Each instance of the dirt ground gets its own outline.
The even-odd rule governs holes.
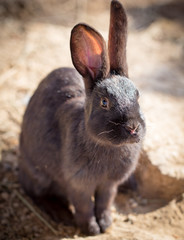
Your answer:
[[[79,22],[85,22],[99,30],[107,41],[108,35],[109,7],[109,1],[101,0],[88,1],[84,0],[45,0],[35,0],[31,1],[19,0],[2,0],[0,4],[0,120],[0,240],[29,239],[48,240],[71,239],[134,240],[184,240],[184,152],[183,148],[184,134],[184,70],[183,66],[184,58],[184,2],[179,0],[167,1],[147,0],[127,1],[124,4],[127,10],[129,21],[128,58],[130,76],[141,91],[141,103],[146,116],[148,132],[145,142],[144,152],[154,160],[148,164],[143,153],[139,163],[144,167],[141,173],[137,172],[138,190],[124,193],[119,193],[112,209],[113,217],[112,227],[106,233],[99,236],[91,237],[82,236],[77,228],[54,223],[46,214],[40,211],[23,191],[17,180],[19,151],[18,146],[21,122],[25,108],[33,92],[41,79],[53,69],[63,66],[72,66],[69,48],[70,29]],[[156,169],[156,165],[159,161],[160,170]],[[172,148],[172,152],[166,152]]]

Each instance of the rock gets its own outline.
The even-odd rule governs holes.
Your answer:
[[[130,205],[132,208],[136,208],[138,205],[138,203],[132,198],[130,198],[129,201]]]
[[[139,183],[138,186],[140,194],[147,198],[162,198],[170,200],[174,197],[184,192],[184,149],[183,145],[184,133],[184,114],[183,110],[184,106],[184,99],[171,96],[157,94],[150,92],[144,95],[143,106],[147,121],[147,134],[144,145],[144,149],[141,155],[140,162],[136,174]]]
[[[8,200],[9,198],[9,194],[7,192],[3,192],[2,194],[1,192],[1,198],[4,200]]]
[[[130,75],[140,90],[141,95],[140,99],[140,103],[146,119],[147,127],[147,133],[145,138],[143,151],[140,158],[140,162],[136,172],[138,183],[138,189],[141,195],[146,198],[162,198],[169,200],[181,193],[184,192],[184,110],[184,80],[183,82],[184,71],[182,65],[184,59],[183,50],[183,26],[171,20],[166,19],[164,20],[158,20],[151,24],[146,31],[135,38],[134,33],[129,36],[129,44],[133,46],[140,46],[136,51],[136,56],[134,51],[129,50],[129,55]]]
[[[8,225],[8,219],[2,219],[1,222],[2,225]]]
[[[145,206],[148,204],[148,200],[144,198],[142,200],[141,198],[140,205]]]

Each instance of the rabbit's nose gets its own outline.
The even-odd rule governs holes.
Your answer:
[[[139,124],[135,124],[137,125],[134,124],[132,125],[126,125],[125,127],[128,132],[132,135],[135,135],[137,132],[137,130],[139,126]]]

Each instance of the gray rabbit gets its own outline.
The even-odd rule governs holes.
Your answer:
[[[110,27],[109,33],[108,52],[103,38],[97,31],[85,24],[78,24],[72,29],[70,43],[72,60],[76,70],[71,68],[61,68],[53,71],[41,82],[31,99],[24,115],[20,140],[20,150],[21,154],[19,175],[22,186],[31,197],[39,199],[55,196],[63,203],[71,207],[76,225],[86,234],[93,235],[103,232],[112,224],[110,208],[116,195],[118,186],[128,178],[136,168],[145,132],[145,122],[138,103],[139,93],[132,81],[128,79],[128,71],[126,57],[127,23],[126,13],[122,6],[117,0],[113,0],[111,4]]]

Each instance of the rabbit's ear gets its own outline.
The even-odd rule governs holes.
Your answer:
[[[109,71],[109,65],[107,55],[106,45],[104,40],[103,38],[98,32],[87,25],[83,24],[77,24],[73,29],[71,33],[71,37],[70,44],[72,60],[75,67],[78,71],[84,78],[85,86],[87,90],[92,90],[97,80],[102,79],[106,77]]]
[[[122,75],[128,77],[128,69],[126,57],[126,52],[127,32],[127,19],[125,11],[122,5],[119,1],[115,0],[113,0],[111,3],[110,23],[109,34],[109,39],[108,46],[110,62],[110,72],[116,74]]]

